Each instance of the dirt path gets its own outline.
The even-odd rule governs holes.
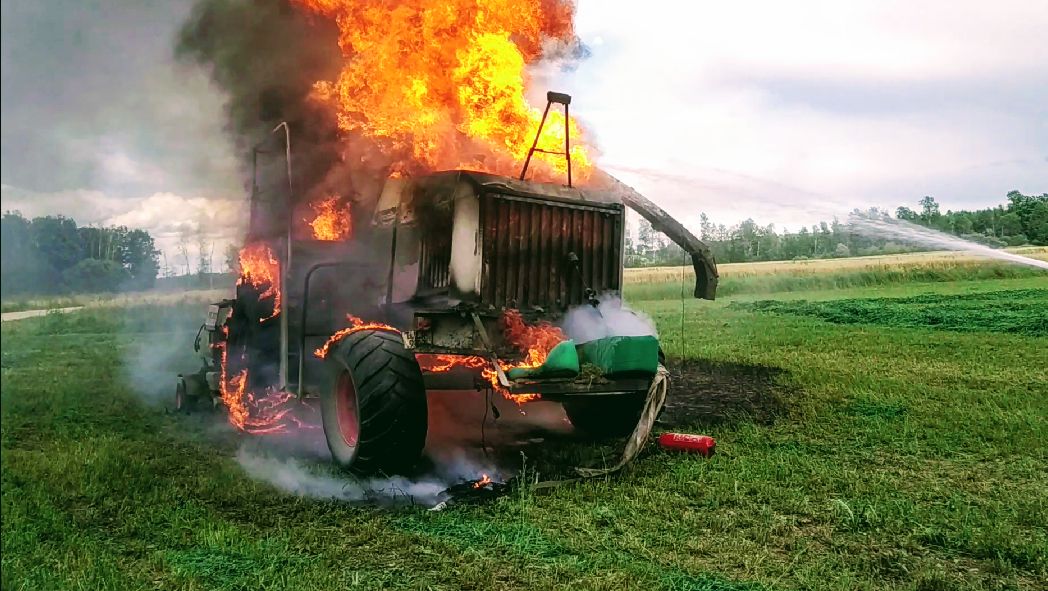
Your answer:
[[[0,314],[0,321],[4,322],[24,319],[46,315],[50,312],[62,313],[80,310],[84,306],[75,306],[73,307],[68,307],[52,309],[29,310],[13,312],[8,312]]]

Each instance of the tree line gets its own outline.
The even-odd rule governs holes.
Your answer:
[[[152,236],[145,230],[123,227],[100,227],[78,226],[74,220],[61,216],[46,216],[27,219],[18,212],[5,212],[0,220],[0,286],[4,298],[26,294],[45,295],[76,293],[93,293],[148,289],[154,286],[159,268],[159,254]]]
[[[150,233],[138,228],[80,226],[65,216],[47,216],[27,219],[17,212],[5,212],[0,220],[2,243],[0,250],[0,287],[3,297],[31,294],[94,293],[153,288],[157,278],[160,254]],[[923,249],[886,238],[859,233],[836,219],[795,230],[778,232],[773,224],[762,226],[750,219],[734,225],[715,224],[703,213],[700,217],[700,236],[711,248],[719,262],[773,261],[901,253]],[[1012,190],[1004,204],[985,209],[941,212],[939,204],[930,195],[922,198],[915,209],[903,206],[896,209],[893,217],[993,247],[1016,246],[1025,244],[1048,245],[1048,193],[1031,196]],[[627,235],[625,263],[629,266],[680,265],[686,260],[681,249],[643,220],[635,237]],[[211,278],[211,254],[201,244],[199,251],[198,276]],[[877,217],[889,217],[889,213],[873,208],[856,214]],[[185,275],[189,276],[189,252],[184,243],[180,252],[186,263]],[[225,254],[230,268],[235,268],[235,247]]]
[[[924,250],[929,248],[894,241],[890,238],[856,232],[847,224],[835,219],[829,222],[824,221],[795,231],[777,231],[773,223],[763,227],[750,219],[731,226],[713,223],[704,212],[700,216],[700,236],[710,247],[718,262],[727,263],[757,261],[772,261],[891,254]],[[985,209],[942,212],[934,197],[926,196],[919,200],[917,209],[901,206],[892,215],[874,207],[864,211],[855,210],[854,214],[866,217],[899,219],[995,248],[1025,245],[1048,245],[1048,193],[1032,196],[1013,191],[1008,193],[1006,203]],[[635,237],[627,235],[626,267],[682,265],[685,260],[683,250],[651,227],[647,220],[642,220]]]

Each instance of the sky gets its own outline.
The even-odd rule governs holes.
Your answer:
[[[1048,43],[1048,2],[1003,0],[992,3],[966,0],[734,2],[580,0],[576,28],[592,55],[573,69],[536,68],[532,92],[540,98],[548,88],[573,94],[572,112],[585,122],[588,140],[600,149],[599,163],[694,228],[701,212],[726,225],[746,219],[792,229],[872,205],[893,210],[931,194],[947,209],[987,207],[1002,202],[1007,192],[1048,193]],[[2,208],[29,215],[64,214],[83,224],[121,224],[150,230],[174,267],[180,242],[188,243],[193,259],[197,243],[215,243],[216,254],[242,233],[247,191],[235,149],[223,131],[223,98],[202,72],[172,59],[175,32],[191,7],[190,0],[19,2],[2,3],[2,122],[0,170]]]

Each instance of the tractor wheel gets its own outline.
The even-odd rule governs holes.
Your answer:
[[[646,392],[636,392],[636,393],[607,396],[589,396],[564,402],[563,406],[568,418],[576,429],[594,437],[619,437],[629,435],[637,425],[646,400]]]
[[[399,335],[387,331],[363,330],[349,335],[333,349],[328,359],[332,377],[330,386],[323,391],[321,398],[322,421],[329,448],[336,462],[358,474],[403,472],[412,467],[421,456],[427,435],[427,398],[421,370],[414,356],[405,349]]]
[[[208,392],[206,381],[198,373],[189,374],[178,374],[176,380],[174,407],[176,412],[187,414],[202,409],[204,406],[202,402]]]

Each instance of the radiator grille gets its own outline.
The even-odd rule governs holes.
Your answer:
[[[584,303],[584,283],[599,293],[620,290],[623,208],[616,204],[579,204],[492,193],[481,195],[482,257],[481,300],[496,307],[562,309]],[[568,260],[573,251],[578,257],[578,268]]]
[[[445,227],[437,231],[427,231],[424,235],[421,242],[420,263],[420,282],[419,293],[438,292],[448,288],[450,281],[450,274],[449,267],[451,256],[451,242],[450,233]]]

